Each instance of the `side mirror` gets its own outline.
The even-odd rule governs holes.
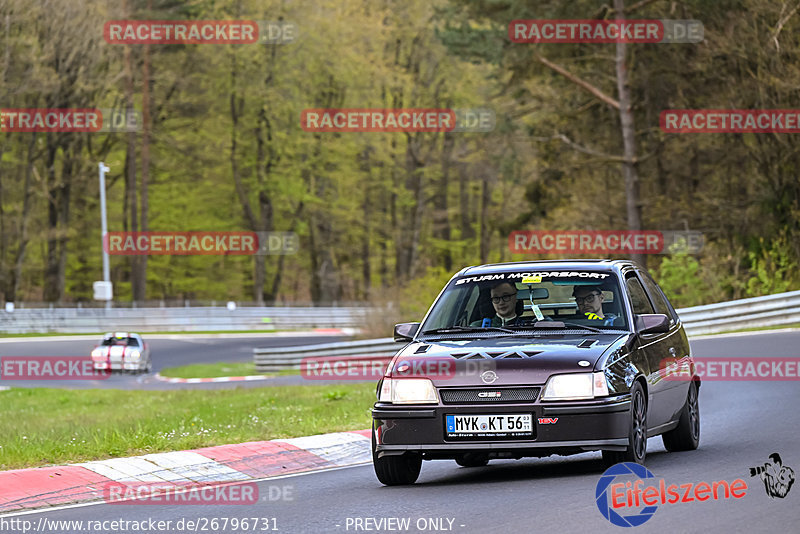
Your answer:
[[[411,341],[417,332],[420,326],[420,323],[403,323],[395,325],[394,330],[394,340],[397,342],[402,342]]]
[[[647,334],[666,333],[669,329],[669,318],[663,314],[642,314],[635,316],[635,322],[636,330],[641,334]]]

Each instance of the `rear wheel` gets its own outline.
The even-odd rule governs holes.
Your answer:
[[[488,455],[479,453],[464,453],[456,458],[455,460],[458,465],[464,467],[479,467],[486,466],[489,461]]]
[[[698,448],[700,433],[700,418],[697,383],[693,382],[690,385],[686,402],[681,412],[678,425],[675,429],[662,434],[662,440],[666,449],[671,452],[694,450]]]
[[[418,479],[421,469],[422,458],[420,454],[407,452],[401,455],[386,455],[379,458],[376,449],[375,437],[373,429],[372,438],[372,443],[373,465],[377,477],[380,482],[388,486],[413,484]]]
[[[602,451],[603,461],[606,466],[610,466],[622,462],[631,462],[643,464],[645,459],[647,443],[647,424],[646,417],[647,409],[644,391],[640,383],[636,381],[631,389],[631,417],[627,448],[623,451]]]

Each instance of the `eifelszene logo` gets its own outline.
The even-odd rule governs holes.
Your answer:
[[[668,484],[662,477],[657,481],[657,485],[645,485],[647,479],[656,482],[655,476],[643,466],[635,463],[626,462],[614,465],[604,472],[596,486],[596,503],[602,515],[615,525],[625,527],[639,526],[649,520],[657,510],[659,504],[693,503],[697,501],[720,500],[732,498],[737,500],[743,498],[747,492],[747,483],[740,477],[729,483],[727,480],[692,482],[680,484]],[[635,512],[624,515],[627,512]]]
[[[794,469],[782,464],[781,456],[776,452],[769,456],[773,463],[768,462],[760,466],[750,468],[750,477],[759,476],[764,483],[767,495],[771,498],[784,498],[788,493],[795,479]]]
[[[608,489],[618,476],[633,475],[639,477],[638,483],[643,479],[654,478],[653,473],[643,466],[632,462],[626,462],[612,466],[604,472],[596,486],[596,502],[601,514],[613,524],[618,526],[629,527],[641,525],[650,519],[657,509],[655,505],[644,507],[637,513],[623,516],[615,511],[617,501],[613,497],[610,503]],[[626,484],[630,487],[630,481]]]

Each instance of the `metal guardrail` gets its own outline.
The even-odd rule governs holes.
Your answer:
[[[688,335],[693,336],[717,333],[745,328],[777,326],[800,322],[800,291],[785,293],[680,309],[676,310]],[[405,345],[393,341],[393,337],[369,340],[323,344],[288,348],[254,348],[254,361],[257,369],[261,371],[275,371],[283,369],[299,369],[301,360],[308,357],[323,357],[392,356]]]
[[[391,358],[404,344],[395,342],[393,338],[380,338],[367,340],[329,343],[306,346],[294,347],[259,348],[254,349],[254,362],[257,370],[261,372],[268,372],[286,369],[299,369],[301,360],[305,358],[316,357],[382,357]]]
[[[181,308],[127,308],[123,309],[87,308],[34,308],[17,309],[12,312],[0,310],[0,333],[26,333],[59,332],[64,333],[126,331],[146,332],[159,331],[206,331],[225,330],[240,331],[263,330],[299,330],[313,328],[347,328],[363,325],[370,309],[366,307],[239,307],[233,310],[222,307]]]
[[[747,328],[778,326],[800,322],[800,291],[790,292],[693,307],[676,310],[681,318],[688,335],[699,335],[716,333]]]

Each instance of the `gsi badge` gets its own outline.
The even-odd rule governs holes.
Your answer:
[[[497,398],[501,397],[502,393],[498,391],[494,391],[496,392],[478,392],[478,397],[481,398]]]

